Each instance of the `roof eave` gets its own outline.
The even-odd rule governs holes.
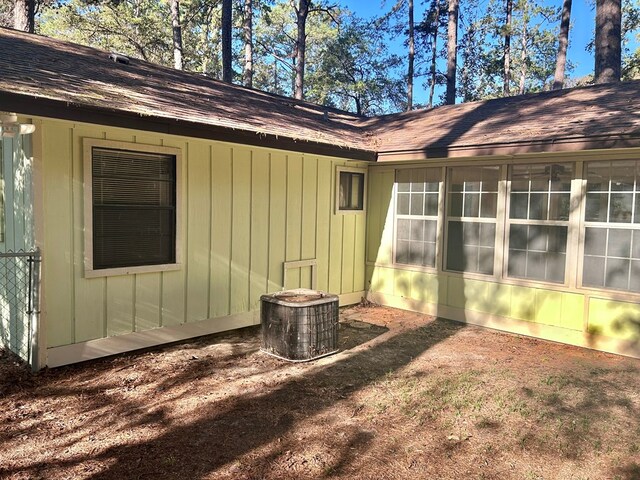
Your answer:
[[[128,112],[96,106],[79,104],[16,93],[0,92],[0,104],[5,111],[13,111],[24,115],[50,118],[166,134],[222,141],[247,145],[279,149],[312,154],[331,156],[354,160],[376,161],[376,151],[305,140],[215,125],[211,125],[155,116],[145,116],[132,112]]]
[[[592,136],[571,136],[518,142],[463,145],[428,145],[423,148],[411,149],[379,151],[377,156],[379,163],[414,160],[438,160],[467,157],[502,156],[508,156],[545,153],[557,153],[588,150],[640,147],[640,132]]]

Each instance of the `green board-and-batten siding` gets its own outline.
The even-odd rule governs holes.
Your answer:
[[[258,311],[260,294],[283,289],[283,262],[317,259],[317,287],[357,301],[364,288],[364,246],[365,214],[335,215],[333,201],[335,197],[335,170],[338,165],[355,164],[340,159],[121,129],[42,119],[36,138],[41,141],[44,194],[43,235],[43,288],[45,299],[47,346],[51,348],[94,340]],[[83,137],[176,147],[182,151],[182,267],[175,271],[123,275],[89,279],[83,277],[84,254],[83,229]],[[287,288],[312,286],[310,268],[287,272]]]

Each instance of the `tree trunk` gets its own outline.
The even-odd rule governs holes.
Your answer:
[[[435,20],[433,32],[433,36],[431,48],[432,48],[432,54],[430,72],[431,79],[430,83],[429,100],[429,108],[433,108],[433,99],[435,91],[436,79],[437,48],[437,42],[440,19],[440,0],[437,0],[435,4],[435,11],[434,16]]]
[[[521,58],[521,70],[519,86],[519,94],[521,95],[525,93],[526,80],[527,70],[527,59],[528,55],[527,42],[527,20],[525,15],[525,20],[523,24],[523,30],[521,38],[522,47]]]
[[[272,92],[278,94],[279,92],[279,86],[278,67],[277,60],[274,59],[273,89]]]
[[[456,92],[456,80],[457,58],[457,30],[458,22],[459,0],[449,0],[448,17],[447,46],[447,75],[446,98],[446,104],[455,104]]]
[[[572,0],[564,0],[563,4],[560,29],[558,40],[559,45],[556,60],[556,65],[552,90],[562,89],[564,84],[564,78],[565,74],[567,53],[571,11],[572,4]]]
[[[595,45],[595,83],[604,83],[620,81],[621,73],[621,0],[596,0],[596,22]]]
[[[294,98],[301,100],[304,98],[304,81],[305,65],[306,43],[306,23],[309,12],[311,0],[299,0],[298,7],[296,8],[297,26],[295,69],[295,79]]]
[[[34,33],[35,27],[35,0],[15,0],[14,5],[14,29],[31,33]]]
[[[252,87],[253,73],[253,58],[252,21],[253,7],[252,0],[245,0],[244,9],[244,24],[243,24],[245,48],[245,62],[243,76],[243,81],[244,85],[250,88]]]
[[[232,21],[232,0],[222,0],[221,30],[222,58],[223,69],[222,76],[224,82],[232,83]]]
[[[409,21],[408,30],[409,34],[408,43],[408,63],[407,86],[407,112],[413,109],[413,92],[414,70],[415,47],[414,38],[414,7],[413,0],[408,0],[408,23]]]
[[[510,51],[511,29],[511,21],[513,4],[513,0],[506,0],[506,10],[505,35],[503,61],[504,68],[503,77],[503,95],[507,97],[510,93]]]
[[[170,0],[170,4],[172,23],[173,40],[174,58],[174,67],[179,70],[183,70],[183,60],[182,56],[183,52],[182,41],[182,36],[180,18],[180,11],[179,0]]]

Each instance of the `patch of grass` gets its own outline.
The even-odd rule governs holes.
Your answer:
[[[466,370],[456,374],[445,372],[430,376],[410,377],[388,374],[380,381],[375,384],[375,397],[370,404],[373,411],[378,414],[393,410],[422,424],[427,420],[432,420],[441,416],[444,422],[452,415],[456,417],[463,417],[472,412],[483,414],[487,409],[488,397],[482,371],[477,370]]]
[[[500,423],[488,417],[484,416],[482,416],[479,421],[478,420],[475,424],[476,428],[483,429],[495,429],[499,428],[500,424]]]
[[[548,386],[553,386],[558,389],[562,389],[571,383],[571,379],[567,376],[563,375],[550,375],[543,378],[540,382]]]
[[[524,478],[527,480],[543,480],[543,477],[538,473],[534,471],[527,471]]]
[[[177,460],[174,456],[170,455],[168,455],[163,459],[163,463],[168,466],[175,465],[177,461]]]

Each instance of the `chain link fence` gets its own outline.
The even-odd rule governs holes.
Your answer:
[[[40,254],[37,250],[32,252],[16,252],[0,253],[0,346],[13,352],[30,365],[35,371],[39,368],[37,357],[37,340],[39,309],[39,288]]]

